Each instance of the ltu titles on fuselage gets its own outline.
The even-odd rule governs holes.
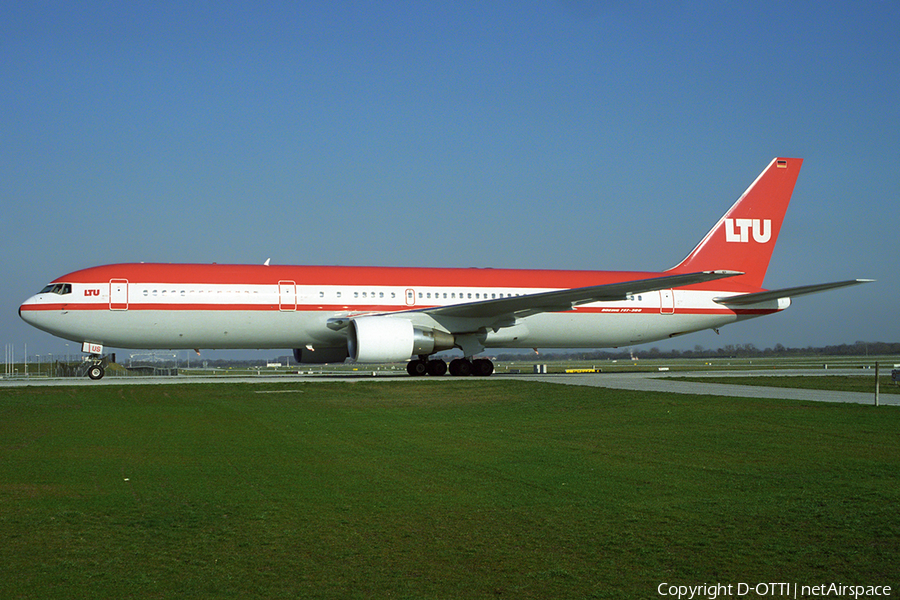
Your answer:
[[[103,348],[180,349],[292,349],[297,363],[383,363],[406,362],[410,375],[490,375],[495,367],[489,359],[476,356],[490,348],[591,348],[620,347],[656,341],[779,312],[789,307],[792,297],[860,283],[859,279],[766,291],[762,285],[803,160],[776,157],[682,262],[663,272],[295,266],[199,264],[120,264],[88,268],[59,277],[20,306],[19,315],[30,324],[59,337],[79,343],[93,361],[90,377],[103,377]],[[463,354],[448,364],[436,354],[455,349]]]

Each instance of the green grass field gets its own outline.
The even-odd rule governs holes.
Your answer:
[[[463,380],[428,382],[291,383],[0,389],[0,566],[0,598],[654,598],[660,582],[687,584],[786,581],[810,584],[837,582],[897,586],[900,581],[900,412],[896,408],[654,394],[510,381]]]

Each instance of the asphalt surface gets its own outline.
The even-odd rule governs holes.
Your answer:
[[[522,378],[526,380],[560,384],[592,386],[627,390],[702,395],[713,395],[730,397],[759,398],[867,404],[875,404],[874,371],[870,376],[873,380],[871,393],[848,392],[787,388],[783,387],[677,381],[672,378],[683,377],[699,378],[706,377],[724,378],[731,377],[774,377],[793,376],[812,377],[830,375],[847,375],[860,376],[860,370],[831,370],[825,371],[790,370],[782,371],[687,372],[677,372],[665,374],[644,373],[590,374],[564,375],[534,375]],[[900,395],[880,393],[879,405],[900,406]]]
[[[527,374],[512,375],[496,374],[494,378],[567,385],[574,385],[638,391],[751,398],[761,398],[844,403],[875,404],[874,384],[871,393],[843,392],[786,388],[771,386],[753,386],[730,384],[676,381],[676,377],[703,378],[796,376],[811,377],[833,375],[869,376],[874,380],[874,372],[862,374],[858,369],[817,370],[739,371],[645,373],[549,374],[545,375]],[[214,377],[185,376],[167,377],[107,377],[96,382],[85,378],[64,378],[0,379],[0,388],[27,386],[50,386],[182,384],[294,382],[339,382],[350,383],[362,381],[399,382],[422,381],[406,375],[384,374],[373,376],[371,371],[342,376],[314,375],[265,375],[245,377],[218,376]],[[900,406],[900,395],[881,393],[879,399],[879,405]],[[482,379],[473,377],[468,380],[476,383]],[[457,378],[446,377],[440,379],[451,381]]]

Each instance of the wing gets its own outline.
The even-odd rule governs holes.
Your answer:
[[[572,310],[576,306],[593,302],[624,300],[630,295],[712,281],[744,274],[737,271],[707,271],[694,273],[666,276],[594,286],[567,289],[454,305],[413,310],[408,312],[421,312],[436,317],[448,317],[472,319],[495,319],[499,317],[522,317],[547,312],[556,312]]]
[[[736,295],[732,296],[714,298],[715,302],[725,305],[745,305],[805,295],[842,287],[850,286],[875,281],[870,279],[856,279],[844,281],[794,287],[768,291]]]

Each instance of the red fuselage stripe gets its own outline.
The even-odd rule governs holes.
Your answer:
[[[400,312],[409,308],[393,305],[297,305],[295,310],[293,305],[280,307],[276,304],[167,304],[131,303],[126,308],[124,304],[115,312],[140,311],[159,311],[178,312],[201,311],[235,311],[312,312]],[[21,311],[110,311],[109,304],[41,304],[22,305]],[[775,309],[679,308],[676,314],[717,315],[735,314],[742,315],[761,315],[779,312]],[[569,313],[619,314],[660,314],[660,308],[608,307],[598,307],[582,306],[570,311],[563,311]],[[435,306],[417,306],[415,310],[426,310]]]

